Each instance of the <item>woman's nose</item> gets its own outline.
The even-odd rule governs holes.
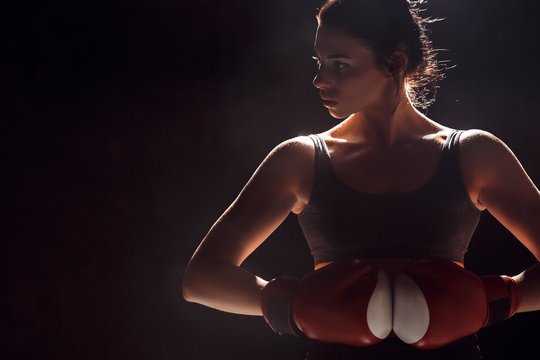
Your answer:
[[[323,72],[319,70],[312,82],[315,87],[319,89],[322,89],[330,87],[329,86],[328,80],[325,77]]]

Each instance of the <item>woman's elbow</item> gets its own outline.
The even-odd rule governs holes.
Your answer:
[[[182,295],[184,300],[190,302],[195,302],[195,297],[194,293],[186,283],[185,277],[182,284]]]
[[[201,283],[200,276],[197,275],[197,271],[189,264],[184,274],[182,284],[182,295],[184,299],[189,302],[200,302],[200,296],[197,285]]]

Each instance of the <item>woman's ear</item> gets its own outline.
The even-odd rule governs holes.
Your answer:
[[[390,57],[387,66],[391,75],[395,78],[398,77],[405,72],[408,62],[408,58],[403,50],[395,50]]]

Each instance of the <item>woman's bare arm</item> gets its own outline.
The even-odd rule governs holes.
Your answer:
[[[267,284],[265,280],[240,268],[241,263],[278,227],[291,211],[300,212],[308,200],[313,175],[314,151],[313,144],[309,138],[299,137],[287,141],[276,147],[264,160],[236,199],[211,228],[195,252],[184,274],[183,287],[184,298],[188,301],[195,302],[220,310],[235,313],[251,315],[261,315],[260,302],[260,291]]]
[[[477,205],[481,208],[485,208],[519,240],[536,258],[540,261],[540,193],[510,149],[500,140],[491,134],[478,130],[470,130],[464,134],[460,143],[464,173],[477,196]],[[512,277],[519,283],[521,299],[518,312],[540,310],[540,262],[516,276]]]

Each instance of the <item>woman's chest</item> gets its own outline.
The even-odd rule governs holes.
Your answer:
[[[439,167],[441,159],[441,145],[432,142],[419,145],[410,145],[385,149],[379,149],[361,146],[355,148],[351,147],[336,147],[330,150],[330,155],[332,168],[338,178],[346,185],[361,192],[382,194],[387,193],[402,193],[414,191],[430,181]]]

